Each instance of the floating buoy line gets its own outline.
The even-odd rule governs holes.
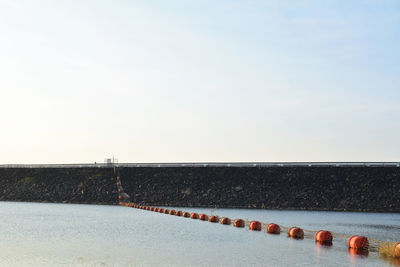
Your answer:
[[[273,234],[277,235],[286,232],[288,237],[299,240],[304,239],[304,236],[313,236],[316,243],[320,245],[332,246],[334,237],[335,238],[347,239],[347,245],[349,254],[354,255],[368,255],[370,249],[378,252],[382,256],[400,262],[400,242],[386,242],[373,239],[368,239],[367,237],[355,235],[351,236],[335,233],[325,230],[314,231],[312,230],[306,230],[299,227],[287,227],[273,223],[265,223],[258,221],[251,221],[240,219],[233,219],[226,217],[221,217],[214,215],[199,214],[194,212],[190,213],[186,211],[182,211],[171,209],[140,205],[130,202],[130,198],[128,194],[124,192],[121,183],[117,168],[114,168],[114,174],[116,174],[116,182],[118,193],[118,202],[120,206],[124,206],[134,208],[176,216],[226,225],[231,225],[238,228],[243,228],[247,226],[250,231],[261,231],[264,227],[266,234]]]

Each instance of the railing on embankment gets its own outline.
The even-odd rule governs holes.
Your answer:
[[[0,168],[110,168],[115,166],[122,167],[152,167],[156,168],[175,167],[400,167],[400,162],[188,162],[184,163],[118,163],[114,164],[106,163],[94,163],[72,164],[0,164]]]

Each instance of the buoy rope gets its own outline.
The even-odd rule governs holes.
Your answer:
[[[119,205],[147,210],[152,211],[160,212],[160,210],[164,211],[165,209],[156,207],[144,206],[139,205],[129,202],[130,196],[124,192],[121,183],[118,169],[114,166],[114,174],[117,180],[117,184]],[[369,247],[374,251],[378,251],[382,256],[389,258],[395,258],[400,257],[394,253],[394,246],[398,243],[387,241],[382,241],[368,238],[369,243]],[[217,209],[216,205],[211,211],[211,215],[207,217],[215,216],[218,220],[225,218],[230,221],[227,223],[223,223],[220,220],[220,224],[231,225],[234,220],[230,218],[226,217],[221,217],[214,214]],[[355,236],[350,236],[340,233],[330,232],[334,238],[343,239],[346,243],[346,239],[349,239]],[[300,229],[304,231],[304,236],[310,237],[315,236],[318,231],[307,229]],[[169,213],[161,212],[164,214],[170,214],[175,215],[179,213],[181,217],[187,218],[190,216],[181,216],[183,212],[179,211],[169,210]],[[290,227],[279,225],[280,229],[280,232],[289,232]],[[256,230],[266,229],[269,223],[261,222],[256,221],[261,225],[261,229]],[[244,221],[245,226],[249,227],[251,222],[247,217]],[[214,217],[213,220],[208,221],[216,222]]]

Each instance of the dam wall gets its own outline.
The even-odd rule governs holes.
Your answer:
[[[342,167],[328,166],[215,166],[198,165],[200,166],[180,166],[166,167],[144,166],[126,166],[118,167],[123,188],[131,197],[132,202],[143,205],[201,207],[234,208],[280,209],[317,210],[391,212],[400,212],[400,168],[395,166],[379,166],[375,167],[357,166],[346,166]],[[112,167],[102,166],[70,167],[56,167],[38,168],[32,167],[0,167],[0,201],[22,201],[72,203],[110,204],[117,203],[118,194]]]

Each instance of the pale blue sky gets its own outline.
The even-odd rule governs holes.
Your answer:
[[[400,1],[126,1],[36,1],[0,0],[0,82],[1,98],[0,163],[62,163],[102,161],[105,157],[115,155],[122,162],[237,161],[400,161]]]

